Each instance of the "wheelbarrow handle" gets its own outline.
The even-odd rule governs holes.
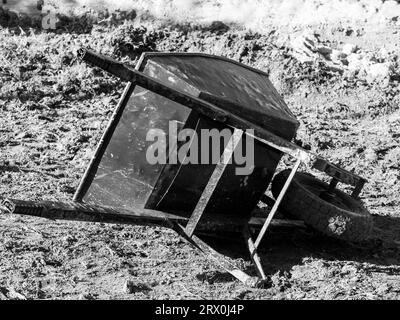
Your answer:
[[[114,74],[118,76],[122,76],[119,73],[124,69],[124,65],[121,63],[109,57],[107,57],[87,49],[83,48],[82,48],[78,50],[77,54],[79,59],[93,65],[98,67],[110,73]]]

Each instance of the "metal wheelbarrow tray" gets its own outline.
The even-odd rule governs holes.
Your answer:
[[[359,240],[368,236],[372,219],[357,198],[367,180],[338,167],[290,142],[294,137],[299,124],[264,72],[225,58],[203,54],[181,53],[143,53],[135,69],[127,65],[82,48],[79,53],[82,60],[101,68],[127,82],[126,87],[74,196],[71,203],[39,202],[5,199],[2,204],[9,212],[54,219],[163,226],[174,230],[202,252],[216,260],[225,269],[240,280],[250,285],[255,285],[267,279],[257,252],[259,245],[279,208],[297,217],[318,230],[346,240]],[[201,231],[217,233],[242,232],[259,277],[250,277],[196,236]],[[148,136],[151,131],[161,133],[168,150],[165,163],[149,162],[147,151],[151,145]],[[253,142],[253,164],[248,172],[236,174],[244,165],[233,159],[236,151],[246,149]],[[201,148],[208,138],[201,136],[202,130],[229,133],[226,137],[217,138],[218,146],[210,151],[213,159]],[[332,176],[331,184],[327,185],[307,174],[296,173],[301,163]],[[175,152],[181,151],[186,143],[183,159],[191,157],[190,150],[196,151],[208,161],[197,163],[178,161]],[[284,152],[296,160],[293,168],[274,175],[278,164]],[[260,200],[267,203],[271,209],[266,217],[256,218],[251,215]],[[351,196],[335,189],[338,182],[355,186]],[[187,140],[172,140],[173,135],[191,131]],[[270,183],[275,200],[264,195]],[[257,225],[260,231],[254,239],[251,230]],[[195,145],[194,137],[200,137]]]

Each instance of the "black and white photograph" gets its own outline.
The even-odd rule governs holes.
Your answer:
[[[0,0],[0,297],[0,301],[21,300],[116,300],[149,302],[149,318],[238,318],[251,309],[247,302],[259,303],[274,300],[400,300],[400,0]]]

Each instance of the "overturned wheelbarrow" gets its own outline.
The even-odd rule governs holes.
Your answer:
[[[105,70],[127,82],[126,87],[74,196],[70,203],[47,202],[32,202],[7,199],[2,203],[10,212],[48,218],[98,222],[155,225],[171,228],[243,282],[253,285],[266,278],[257,250],[269,226],[274,224],[273,218],[279,208],[325,234],[351,241],[363,240],[368,237],[371,227],[371,217],[358,198],[366,180],[334,165],[290,142],[295,136],[299,123],[263,72],[225,58],[203,54],[181,53],[144,53],[135,68],[126,65],[87,50],[80,50],[81,59]],[[259,278],[250,277],[196,236],[201,232],[224,234],[224,232],[243,232]],[[329,186],[306,173],[297,172],[301,162],[332,177]],[[274,175],[278,164],[284,152],[296,160],[293,168]],[[252,213],[260,200],[269,204],[270,210],[267,216],[255,218]],[[338,182],[354,186],[353,194],[349,195],[335,188]],[[275,200],[264,195],[271,182]],[[257,226],[260,231],[254,239],[251,231]]]

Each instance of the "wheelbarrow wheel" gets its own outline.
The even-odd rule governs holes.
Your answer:
[[[372,217],[360,201],[339,190],[328,191],[329,185],[317,179],[313,176],[309,174],[298,172],[294,177],[280,205],[286,211],[295,217],[304,221],[305,224],[326,235],[348,241],[362,241],[368,239],[372,229]],[[287,179],[291,170],[284,170],[275,176],[272,182],[272,193],[276,200]]]

